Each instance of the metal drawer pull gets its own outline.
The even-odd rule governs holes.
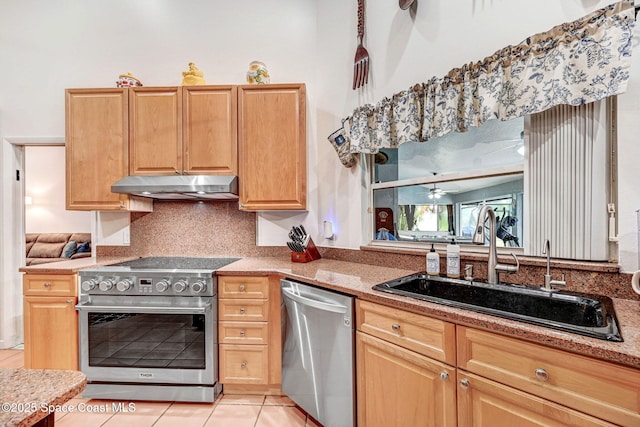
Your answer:
[[[440,373],[440,377],[442,381],[448,381],[449,377],[449,374],[445,371],[444,371]]]
[[[242,292],[244,292],[246,288],[245,289],[245,285],[240,285],[239,287],[239,291]]]
[[[241,366],[242,369],[245,369],[247,365],[247,362],[246,361],[242,361]]]
[[[243,307],[239,309],[240,313],[244,314],[245,312],[245,308]]]
[[[240,332],[240,336],[244,337],[245,335],[245,331],[243,330],[241,331]]]
[[[547,371],[541,368],[539,368],[535,370],[535,375],[538,380],[543,381],[547,381],[549,377]]]
[[[64,302],[67,304],[70,304],[74,302],[72,299],[68,299]]]
[[[400,330],[400,324],[393,324],[392,327],[392,329],[396,331]]]
[[[465,378],[460,381],[460,386],[464,389],[468,389],[470,385],[469,380]]]
[[[48,288],[52,286],[52,284],[48,282],[46,282],[42,285],[47,288]]]

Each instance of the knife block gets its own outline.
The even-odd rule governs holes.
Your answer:
[[[312,239],[310,237],[305,252],[291,252],[291,261],[294,262],[304,263],[316,260],[321,258],[320,254]]]

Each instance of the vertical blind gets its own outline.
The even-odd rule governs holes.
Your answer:
[[[525,158],[525,253],[535,256],[541,256],[545,240],[549,239],[551,243],[551,257],[558,258],[607,261],[608,257],[607,204],[610,200],[609,189],[610,176],[609,172],[610,126],[607,113],[613,103],[606,99],[579,106],[561,105],[542,112],[530,115],[526,121],[525,144],[527,151]]]

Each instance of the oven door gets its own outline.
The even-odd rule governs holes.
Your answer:
[[[80,369],[86,375],[89,382],[178,384],[185,385],[214,385],[217,381],[218,370],[217,361],[217,297],[107,296],[84,296],[76,307],[79,313]]]

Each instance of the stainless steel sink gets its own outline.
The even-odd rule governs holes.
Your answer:
[[[539,288],[515,285],[492,284],[445,278],[420,273],[373,286],[375,290],[406,296],[534,324],[610,341],[622,341],[611,299],[605,296],[559,291],[550,293]]]

